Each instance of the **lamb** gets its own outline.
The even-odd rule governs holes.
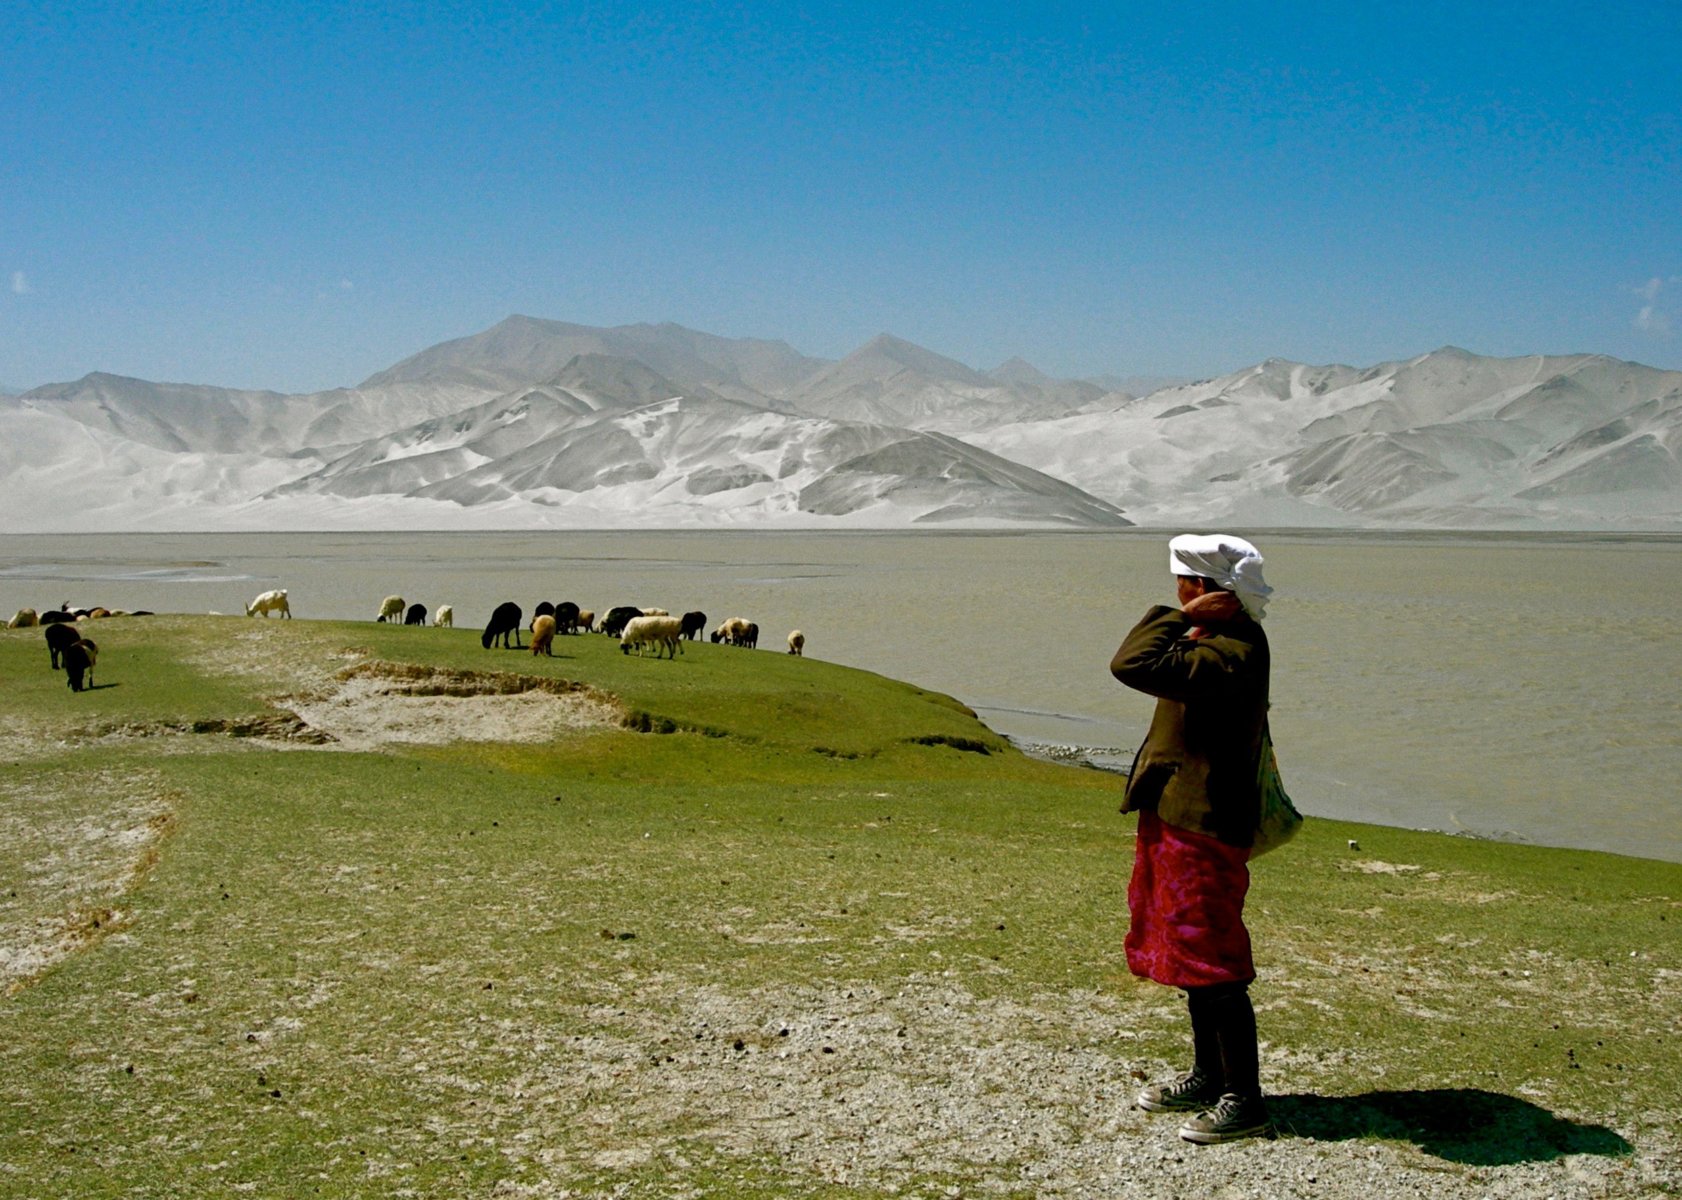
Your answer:
[[[692,611],[684,614],[682,618],[682,638],[689,640],[696,640],[704,629],[706,624],[706,616],[704,612],[698,611]]]
[[[557,625],[555,617],[551,615],[537,616],[532,625],[532,640],[530,644],[530,652],[535,656],[539,654],[552,657],[551,648]]]
[[[481,641],[484,648],[488,650],[499,637],[504,648],[510,648],[507,641],[511,635],[515,644],[513,648],[524,648],[520,643],[519,632],[523,614],[519,606],[510,601],[497,605],[482,635]]]
[[[619,606],[610,610],[600,625],[600,631],[609,636],[620,636],[628,622],[637,617],[644,615],[639,608],[632,606]]]
[[[578,620],[580,613],[577,605],[570,601],[563,601],[555,606],[554,615],[558,633],[576,633],[578,625]]]
[[[593,610],[581,610],[578,615],[576,624],[578,629],[584,632],[593,632],[595,625],[595,614]]]
[[[36,627],[40,624],[36,610],[27,607],[19,609],[7,624],[7,628],[14,629]]]
[[[55,622],[45,626],[45,639],[49,648],[50,668],[54,670],[60,669],[62,656],[69,646],[81,639],[81,635],[72,622]]]
[[[453,628],[453,607],[447,603],[437,609],[434,616],[434,627],[448,627]]]
[[[287,589],[268,590],[258,595],[246,608],[246,615],[250,617],[260,613],[267,619],[271,612],[278,612],[282,618],[291,618]]]
[[[86,688],[93,687],[92,671],[97,659],[98,646],[92,640],[79,638],[64,649],[63,656],[63,664],[67,674],[68,684],[72,691],[78,693],[84,690],[84,675],[86,680]]]
[[[633,645],[637,648],[638,656],[642,656],[643,646],[655,645],[657,659],[663,647],[667,652],[667,656],[675,659],[676,654],[683,652],[680,643],[681,619],[665,615],[635,617],[625,626],[620,644],[622,652],[628,654]]]
[[[803,656],[803,649],[805,642],[804,634],[799,630],[794,630],[787,636],[788,654],[796,656]]]
[[[404,626],[425,626],[426,622],[427,610],[425,606],[416,602],[408,607],[404,617]]]
[[[405,611],[405,602],[401,596],[392,595],[385,598],[381,603],[376,621],[381,623],[389,621],[395,623],[402,617]]]

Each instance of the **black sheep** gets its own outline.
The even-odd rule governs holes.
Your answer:
[[[68,647],[81,639],[81,633],[73,623],[56,622],[46,625],[44,632],[45,639],[49,648],[51,670],[60,669],[61,657]]]
[[[601,632],[612,637],[620,637],[629,621],[644,614],[640,608],[632,606],[619,606],[612,609],[600,624]]]
[[[538,603],[533,611],[531,624],[526,627],[529,629],[533,628],[537,619],[542,616],[548,615],[552,617],[555,613],[555,606],[550,602],[544,601]]]
[[[554,606],[553,613],[556,623],[557,633],[576,633],[580,614],[579,605],[570,601],[563,601]]]
[[[408,607],[404,621],[405,626],[422,626],[426,625],[427,611],[425,606],[419,603],[414,603]]]
[[[89,689],[93,686],[92,672],[97,658],[97,645],[91,640],[79,638],[63,650],[63,663],[71,690],[78,693],[84,690],[84,675]]]
[[[696,611],[684,613],[681,619],[681,630],[680,637],[690,640],[697,640],[706,625],[706,616],[704,612]]]
[[[499,604],[494,611],[482,635],[482,646],[488,650],[499,637],[504,648],[509,648],[508,641],[511,635],[514,640],[514,648],[524,648],[520,643],[519,633],[523,616],[522,609],[512,601]]]

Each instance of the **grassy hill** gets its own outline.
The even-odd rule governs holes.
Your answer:
[[[480,647],[476,632],[329,622],[160,617],[97,622],[96,691],[70,694],[36,630],[0,632],[0,1196],[370,1196],[1214,1194],[1231,1179],[1272,1195],[1667,1195],[1682,1189],[1675,1107],[1682,1081],[1682,866],[1313,820],[1296,843],[1256,863],[1250,904],[1265,1082],[1284,1131],[1280,1140],[1195,1151],[1128,1102],[1140,1083],[1183,1065],[1187,1028],[1179,994],[1130,978],[1121,952],[1132,821],[1117,815],[1118,777],[1025,759],[947,696],[820,661],[692,643],[675,662],[625,656],[605,637],[558,638],[553,659]]]

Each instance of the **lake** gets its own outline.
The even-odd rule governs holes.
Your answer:
[[[1254,534],[1276,593],[1266,619],[1274,657],[1272,726],[1286,782],[1308,814],[1682,860],[1682,539],[1661,536],[1315,533]],[[1125,762],[1148,723],[1153,702],[1114,683],[1106,666],[1123,635],[1150,604],[1174,602],[1164,533],[698,532],[0,535],[0,609],[101,604],[111,608],[238,613],[257,591],[286,586],[296,616],[372,620],[384,595],[455,608],[458,626],[480,626],[498,601],[572,600],[599,613],[621,603],[747,617],[761,625],[761,652],[781,652],[788,630],[805,632],[807,655],[880,672],[957,696],[1017,741],[1093,747],[1095,760]]]

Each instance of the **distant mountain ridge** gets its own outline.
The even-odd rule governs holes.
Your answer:
[[[1269,361],[1225,376],[1137,393],[1088,380],[1056,380],[1017,358],[981,371],[884,332],[837,362],[806,356],[779,341],[722,337],[668,324],[600,328],[515,315],[482,332],[426,348],[353,387],[300,395],[137,380],[101,373],[0,399],[0,522],[12,529],[389,527],[397,519],[424,527],[777,526],[898,527],[919,524],[1101,528],[1128,524],[1682,529],[1682,374],[1592,355],[1489,358],[1452,347],[1368,368]]]

